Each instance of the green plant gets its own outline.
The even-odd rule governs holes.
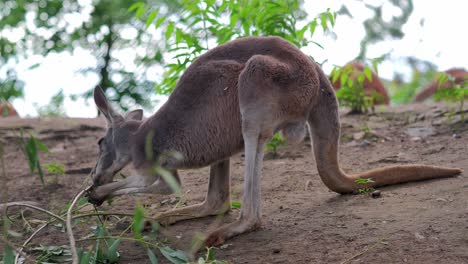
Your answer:
[[[45,184],[43,176],[43,172],[40,164],[39,157],[39,152],[48,153],[48,149],[46,145],[36,138],[33,135],[29,134],[29,138],[25,138],[23,130],[20,131],[20,136],[18,139],[18,144],[20,148],[25,155],[28,161],[30,172],[32,175],[36,170],[43,185]]]
[[[411,78],[410,82],[405,82],[402,80],[403,76],[397,76],[396,79],[387,85],[392,92],[391,99],[393,103],[399,104],[403,104],[410,103],[413,99],[414,96],[418,90],[431,82],[435,73],[434,69],[430,68],[425,71],[421,71],[414,67]]]
[[[241,202],[238,202],[234,201],[232,202],[231,203],[231,207],[236,208],[241,208]]]
[[[376,189],[373,188],[368,186],[369,183],[373,183],[375,181],[371,178],[357,178],[356,180],[355,178],[355,183],[363,187],[361,188],[359,188],[358,191],[359,194],[369,195],[371,193]]]
[[[42,165],[47,171],[55,176],[55,183],[58,183],[58,179],[60,175],[61,176],[65,174],[65,168],[63,164],[53,162],[49,164],[44,164]]]
[[[0,80],[0,103],[9,102],[14,99],[23,97],[24,95],[23,88],[24,90],[24,82],[21,81],[17,79],[16,74],[13,70],[8,70],[7,73],[7,78],[4,80]]]
[[[143,207],[139,205],[135,210],[132,219],[132,223],[123,231],[118,235],[112,235],[107,227],[107,223],[98,221],[97,223],[97,227],[93,235],[80,240],[80,241],[95,240],[95,244],[92,249],[88,250],[81,249],[79,253],[80,264],[97,263],[118,263],[120,256],[118,249],[122,241],[131,241],[136,242],[145,248],[146,252],[151,263],[158,263],[158,259],[154,252],[155,248],[168,260],[172,263],[180,264],[188,262],[188,258],[183,251],[173,249],[170,247],[159,242],[154,234],[151,236],[144,236],[142,232],[145,224],[145,211]],[[131,230],[134,237],[125,236],[126,233]]]
[[[367,125],[361,128],[362,132],[366,133],[370,133],[371,131],[371,130]]]
[[[211,247],[210,247],[206,249],[206,253],[204,257],[200,257],[195,263],[200,264],[226,264],[229,262],[218,260],[216,260],[215,249],[217,248]]]
[[[36,258],[36,263],[62,263],[66,262],[71,261],[71,253],[69,248],[70,247],[66,245],[58,246],[53,246],[40,245],[37,247],[32,248],[33,253],[34,252],[38,252],[40,255]]]
[[[343,67],[339,67],[335,66],[330,75],[332,76],[332,84],[339,80],[340,84],[340,89],[336,93],[338,99],[341,105],[349,107],[353,113],[361,113],[366,112],[374,107],[374,101],[381,99],[379,94],[375,91],[368,95],[364,89],[364,83],[366,79],[370,82],[372,81],[372,71],[370,67],[366,65],[363,71],[358,70],[350,64]],[[376,69],[376,63],[374,63],[374,69]]]
[[[280,36],[300,47],[313,43],[320,45],[312,40],[316,27],[320,25],[325,32],[330,26],[334,26],[336,18],[336,13],[327,10],[314,19],[306,20],[304,25],[299,26],[299,21],[307,19],[307,14],[300,9],[301,1],[297,0],[254,0],[223,0],[219,1],[209,0],[181,0],[181,13],[177,16],[165,16],[162,12],[163,8],[152,7],[142,2],[135,3],[128,10],[135,12],[135,17],[145,19],[147,27],[153,26],[163,32],[167,48],[173,59],[164,65],[166,70],[162,80],[157,85],[157,92],[163,94],[169,94],[174,88],[177,81],[182,73],[194,59],[207,50],[214,44],[219,45],[236,38],[248,36],[260,36],[273,35]]]
[[[437,76],[438,82],[438,87],[437,91],[434,95],[434,99],[446,101],[450,103],[458,104],[458,110],[460,113],[462,122],[466,121],[465,120],[465,113],[463,110],[465,100],[468,99],[468,80],[458,84],[454,83],[454,78],[447,74],[443,73],[439,73],[438,78]],[[446,88],[442,88],[443,83],[444,84],[446,83],[449,82],[453,84],[452,87]],[[449,118],[451,118],[457,110],[449,112]]]
[[[0,241],[3,245],[2,251],[4,251],[0,253],[0,263],[5,264],[13,264],[15,256],[13,249],[8,241],[8,237],[10,233],[10,226],[12,223],[5,214],[5,211],[1,211],[0,214],[1,218],[0,219],[2,224],[1,227],[2,227]],[[2,192],[0,192],[0,202],[4,202],[8,201],[8,188],[6,188],[6,173],[4,161],[4,148],[1,140],[0,142],[0,189],[2,189]]]
[[[281,146],[287,145],[286,144],[286,142],[282,136],[278,133],[276,133],[272,138],[266,145],[266,149],[272,152],[274,156],[277,156],[277,149]]]

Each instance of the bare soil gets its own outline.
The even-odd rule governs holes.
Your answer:
[[[348,172],[356,172],[387,165],[410,163],[434,164],[461,168],[466,172],[456,177],[381,188],[381,195],[378,199],[367,195],[339,195],[328,190],[320,180],[309,141],[293,146],[281,147],[277,158],[265,160],[262,182],[263,227],[259,230],[233,238],[221,249],[216,250],[217,259],[238,263],[462,263],[468,263],[468,144],[468,122],[461,122],[459,114],[450,119],[443,116],[448,107],[441,104],[407,106],[381,109],[374,114],[354,115],[342,115],[341,167]],[[30,200],[37,202],[43,207],[58,213],[81,190],[97,156],[96,140],[104,134],[104,122],[99,119],[77,119],[57,118],[26,119],[0,118],[0,135],[5,145],[6,179],[1,179],[6,186],[0,191],[7,194],[8,201]],[[39,155],[42,163],[63,163],[67,172],[54,183],[55,176],[45,173],[46,186],[41,185],[38,175],[30,175],[28,164],[16,141],[19,127],[38,136],[49,148],[51,152]],[[146,233],[163,237],[172,247],[185,250],[189,249],[194,235],[198,232],[205,232],[225,222],[233,221],[239,214],[239,209],[234,209],[223,218],[211,217],[181,222],[165,228],[160,234]],[[112,205],[104,204],[101,209],[114,212],[132,212],[137,202],[146,206],[148,212],[167,210],[176,205],[171,196],[145,195],[123,197],[115,200]],[[186,204],[193,204],[202,201],[207,188],[208,168],[181,171]],[[123,242],[120,247],[121,263],[149,263],[145,249],[133,242]],[[232,201],[241,201],[243,171],[243,158],[241,153],[231,159]],[[62,245],[67,243],[64,232],[56,227],[50,227],[34,239],[32,244]],[[24,234],[14,242],[21,243],[28,235],[24,230],[24,221],[17,220],[11,228]],[[76,236],[82,237],[90,233],[93,222],[79,227]],[[26,215],[27,219],[44,218],[38,212]],[[123,230],[117,225],[113,231],[118,233]],[[91,244],[82,242],[78,245],[85,248]],[[159,255],[160,264],[168,262]],[[38,225],[31,221],[33,228]]]

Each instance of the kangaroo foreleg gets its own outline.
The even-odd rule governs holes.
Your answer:
[[[154,217],[160,219],[160,223],[167,224],[171,224],[182,220],[222,214],[230,210],[230,164],[229,159],[218,162],[210,167],[210,176],[208,190],[205,200],[202,203],[181,208],[172,210],[158,214]]]

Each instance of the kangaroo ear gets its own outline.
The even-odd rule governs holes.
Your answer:
[[[102,89],[98,86],[96,86],[94,90],[94,99],[95,103],[98,108],[104,115],[109,123],[110,124],[112,124],[117,115],[110,104],[109,103]]]
[[[126,121],[131,120],[138,120],[138,121],[142,120],[143,116],[143,110],[141,109],[136,109],[138,110],[134,110],[126,114],[125,119]]]

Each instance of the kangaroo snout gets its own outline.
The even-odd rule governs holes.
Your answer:
[[[106,200],[105,197],[99,197],[98,193],[96,191],[96,187],[92,186],[88,191],[86,194],[87,199],[88,197],[88,202],[94,205],[98,206],[102,205],[102,203]]]

